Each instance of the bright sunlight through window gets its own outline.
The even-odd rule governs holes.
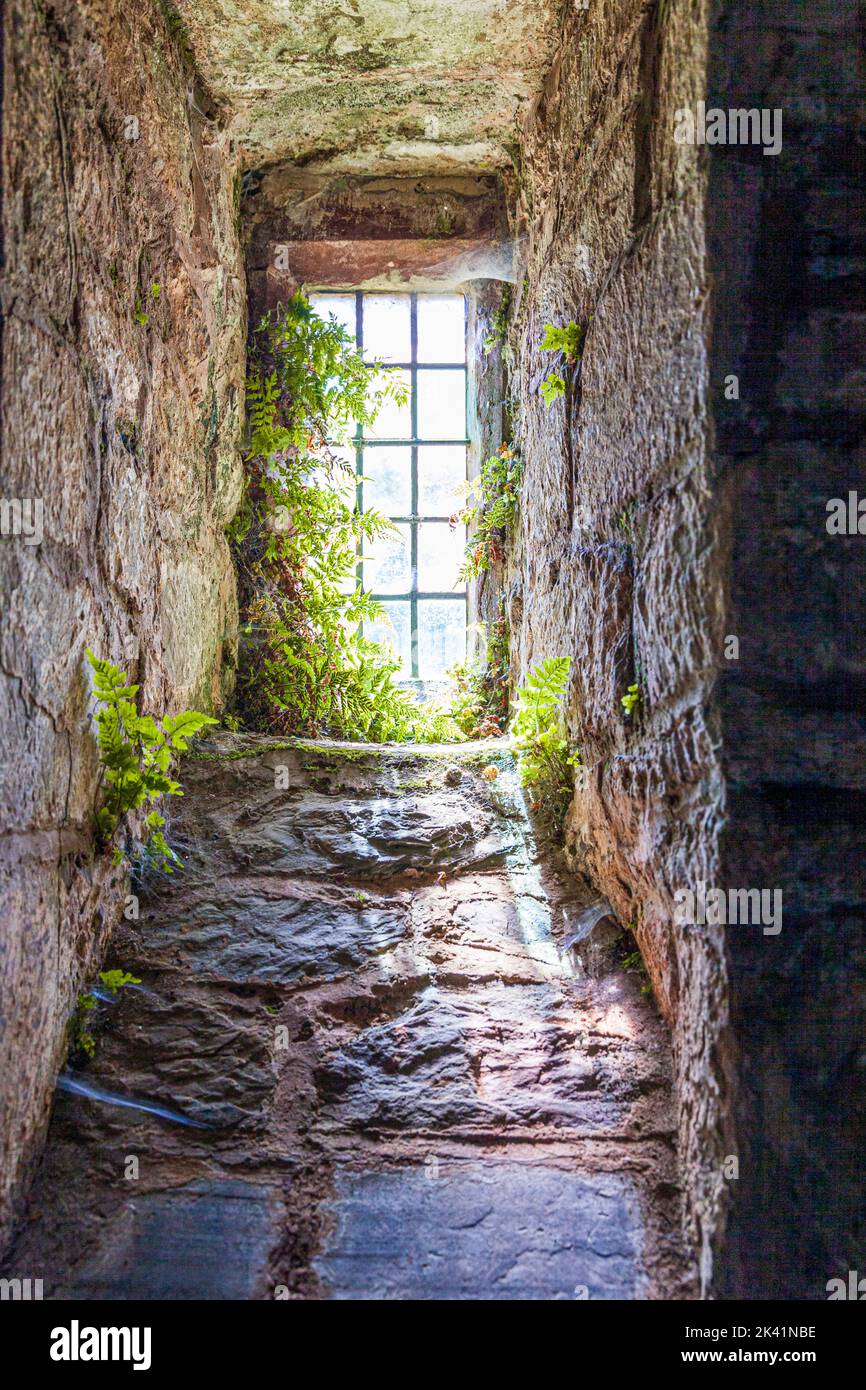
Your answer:
[[[353,334],[366,359],[378,359],[398,369],[410,389],[405,407],[387,403],[373,429],[355,437],[354,460],[358,507],[372,506],[392,519],[398,532],[370,547],[358,564],[358,578],[383,604],[385,620],[368,629],[368,635],[391,646],[400,660],[404,677],[425,680],[442,678],[450,666],[466,657],[466,584],[454,585],[465,547],[465,527],[450,528],[448,519],[460,505],[458,490],[467,478],[466,303],[462,294],[313,293],[310,303],[323,317],[332,314]]]

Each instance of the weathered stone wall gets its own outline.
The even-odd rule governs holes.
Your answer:
[[[721,560],[712,512],[708,449],[707,272],[704,239],[704,180],[697,148],[674,143],[674,112],[703,96],[705,32],[701,11],[684,2],[650,7],[634,0],[567,14],[557,59],[527,130],[520,183],[527,259],[512,341],[518,443],[527,464],[520,531],[508,586],[515,672],[519,676],[545,656],[568,655],[573,663],[566,718],[583,757],[567,837],[624,923],[632,923],[660,1004],[673,1025],[688,1226],[709,1283],[712,1241],[724,1206],[722,1160],[733,1144],[724,1129],[726,1005],[722,931],[711,927],[686,933],[672,928],[675,892],[699,879],[717,880],[717,839],[724,813],[717,727],[708,705],[722,634]],[[545,323],[564,324],[573,318],[586,330],[582,362],[566,397],[547,408],[539,393],[540,382],[556,362],[540,348]],[[640,685],[641,701],[629,719],[620,701],[633,681]]]
[[[710,33],[708,107],[782,109],[782,151],[770,158],[751,145],[709,150],[708,247],[714,284],[714,325],[710,365],[717,438],[717,485],[731,553],[729,631],[739,639],[739,658],[724,662],[718,692],[728,804],[721,879],[726,885],[782,890],[783,914],[778,936],[737,925],[726,932],[732,1015],[738,1051],[736,1123],[741,1164],[719,1268],[718,1294],[765,1298],[825,1299],[828,1280],[863,1270],[863,1156],[866,1151],[866,883],[863,866],[866,754],[863,694],[866,681],[866,535],[828,535],[826,502],[863,490],[864,199],[863,70],[854,3],[763,1],[715,5]],[[726,399],[723,384],[731,373],[738,378],[739,399]]]
[[[143,707],[156,714],[192,704],[212,710],[220,705],[236,636],[234,577],[223,532],[237,505],[241,483],[238,432],[242,405],[246,297],[237,236],[232,155],[209,97],[190,77],[180,27],[149,0],[123,8],[108,0],[10,1],[5,10],[3,357],[2,499],[42,500],[42,543],[9,534],[0,539],[2,611],[0,854],[3,894],[0,964],[2,1032],[0,1237],[43,1134],[55,1071],[63,1058],[65,1022],[90,957],[117,915],[123,881],[91,852],[97,769],[86,713],[85,645],[121,664],[140,685]]]

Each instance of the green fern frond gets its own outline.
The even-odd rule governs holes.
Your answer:
[[[182,795],[182,787],[169,776],[172,749],[187,750],[189,739],[204,727],[218,722],[196,711],[185,711],[175,717],[167,716],[160,727],[151,716],[139,715],[134,699],[139,687],[127,684],[125,675],[109,662],[98,658],[87,648],[86,653],[94,678],[94,696],[101,705],[94,719],[103,778],[104,804],[97,810],[95,818],[97,833],[106,843],[111,841],[124,818],[131,812],[155,805],[162,797]],[[143,853],[148,860],[169,873],[180,861],[168,845],[162,832],[164,818],[152,808],[144,818],[145,838]]]

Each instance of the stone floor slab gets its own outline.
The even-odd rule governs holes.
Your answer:
[[[426,1167],[385,1172],[342,1172],[337,1175],[333,1233],[315,1265],[329,1297],[342,1300],[549,1300],[630,1299],[639,1295],[641,1231],[635,1194],[628,1180],[618,1175],[583,1176],[551,1168],[513,1163],[463,1163],[437,1167],[429,1159]]]
[[[276,1236],[272,1191],[259,1185],[237,1181],[199,1181],[173,1190],[149,1192],[130,1199],[107,1227],[96,1251],[71,1272],[69,1283],[54,1296],[76,1299],[142,1300],[246,1300],[254,1296]]]

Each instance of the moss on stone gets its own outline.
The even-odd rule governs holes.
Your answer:
[[[245,740],[240,746],[223,749],[213,747],[213,739],[202,739],[196,747],[191,747],[187,756],[197,761],[218,762],[253,758],[275,751],[295,751],[307,755],[301,766],[304,771],[338,770],[347,764],[363,765],[386,760],[394,762],[398,770],[416,768],[425,763],[459,762],[465,766],[481,768],[495,761],[511,761],[510,749],[506,741],[488,740],[473,744],[357,744],[299,738],[270,739],[266,736],[240,733],[231,735],[222,730],[218,737]]]

